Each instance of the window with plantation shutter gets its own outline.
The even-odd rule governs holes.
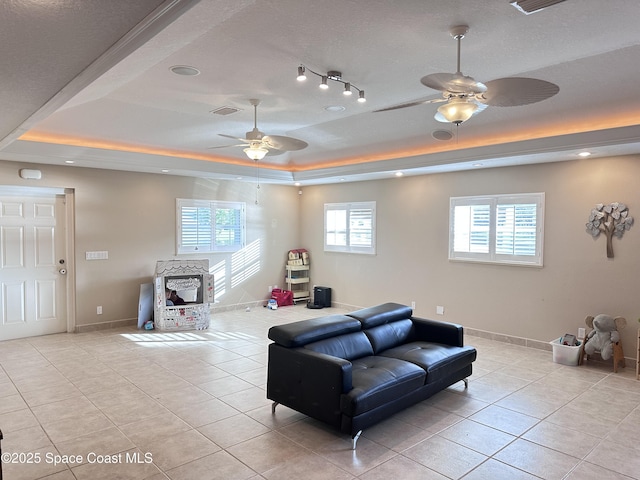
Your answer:
[[[184,199],[177,199],[176,203],[177,209],[176,213],[177,223],[177,254],[198,253],[231,252],[239,250],[245,246],[245,204],[241,202],[230,202]]]
[[[324,208],[325,212],[324,217],[325,221],[324,228],[324,251],[371,254],[375,254],[375,202],[355,202],[353,203],[343,203],[325,204]]]
[[[536,266],[542,266],[544,201],[544,192],[534,194],[500,195],[476,197],[451,197],[450,202],[450,223],[449,260],[471,261]]]

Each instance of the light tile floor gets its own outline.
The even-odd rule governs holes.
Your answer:
[[[363,480],[412,479],[640,479],[640,387],[631,364],[614,375],[608,365],[592,363],[575,368],[552,363],[552,353],[468,336],[465,341],[479,350],[468,390],[461,382],[365,431],[355,452],[350,449],[350,438],[281,405],[274,416],[265,395],[268,331],[269,326],[342,311],[335,308],[318,311],[295,306],[272,311],[261,308],[216,314],[208,331],[175,333],[145,332],[129,328],[86,333],[53,335],[0,343],[0,429],[4,432],[3,452],[21,463],[3,463],[4,479],[171,479],[175,480],[242,479],[359,479]]]

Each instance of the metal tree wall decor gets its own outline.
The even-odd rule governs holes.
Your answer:
[[[607,243],[606,248],[607,258],[614,258],[612,243],[612,238],[614,235],[618,238],[622,238],[625,231],[630,229],[633,224],[634,220],[629,214],[628,207],[624,204],[618,202],[614,202],[608,205],[597,204],[590,214],[586,224],[587,232],[596,238],[602,233],[606,235]]]

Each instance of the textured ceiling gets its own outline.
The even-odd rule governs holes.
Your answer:
[[[595,156],[640,153],[640,101],[636,85],[640,40],[636,25],[640,7],[636,0],[568,0],[533,15],[524,15],[504,0],[471,1],[405,0],[396,3],[385,0],[292,0],[112,1],[16,1],[3,2],[0,35],[3,44],[0,134],[0,159],[58,164],[71,159],[79,166],[186,175],[250,179],[256,168],[239,147],[219,148],[236,142],[219,134],[241,137],[254,126],[251,98],[259,99],[257,126],[264,134],[292,136],[310,144],[303,150],[265,157],[260,163],[262,181],[316,183],[386,177],[400,170],[409,175],[439,171],[575,159],[579,149],[590,148]],[[407,102],[439,98],[441,94],[422,85],[419,78],[430,73],[456,71],[456,43],[448,33],[451,26],[468,23],[470,30],[462,42],[461,71],[483,82],[510,76],[534,77],[558,84],[561,92],[546,101],[520,107],[489,107],[458,127],[435,121],[436,103],[385,112],[375,110]],[[342,85],[330,82],[330,90],[320,91],[312,74],[304,84],[294,80],[300,63],[317,72],[342,71],[343,79],[366,91],[366,104],[341,95]],[[179,76],[169,71],[173,65],[189,65],[201,70],[198,76]],[[227,116],[213,115],[211,111],[226,105],[240,110]],[[452,131],[452,140],[435,140],[433,131]],[[326,106],[345,107],[342,111],[327,111]]]

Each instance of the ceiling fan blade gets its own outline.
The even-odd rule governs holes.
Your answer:
[[[479,98],[482,102],[492,106],[506,107],[511,106],[518,106],[530,104],[542,101],[555,95],[560,91],[557,85],[547,81],[532,78],[520,77],[508,77],[493,80],[486,83],[487,89]]]
[[[215,146],[207,147],[207,149],[218,149],[222,148],[241,147],[247,147],[251,145],[244,143],[243,144],[225,145],[219,146]]]
[[[469,93],[479,94],[484,92],[488,89],[484,84],[475,80],[471,77],[458,73],[453,74],[449,73],[436,73],[422,77],[420,81],[424,85],[428,87],[439,91],[464,94]]]
[[[229,138],[246,143],[249,143],[250,141],[249,139],[237,137],[229,135],[223,134],[217,134],[220,136],[227,138]]]
[[[290,137],[285,136],[273,135],[267,135],[262,138],[262,143],[270,149],[274,149],[284,151],[294,151],[303,149],[307,147],[308,143],[298,139]]]
[[[270,148],[268,150],[267,156],[275,156],[284,154],[287,151]]]
[[[381,109],[376,110],[372,111],[375,113],[388,111],[405,108],[419,105],[433,103],[438,103],[447,101],[447,98],[439,98],[437,99],[433,99],[416,101],[397,105]]]

